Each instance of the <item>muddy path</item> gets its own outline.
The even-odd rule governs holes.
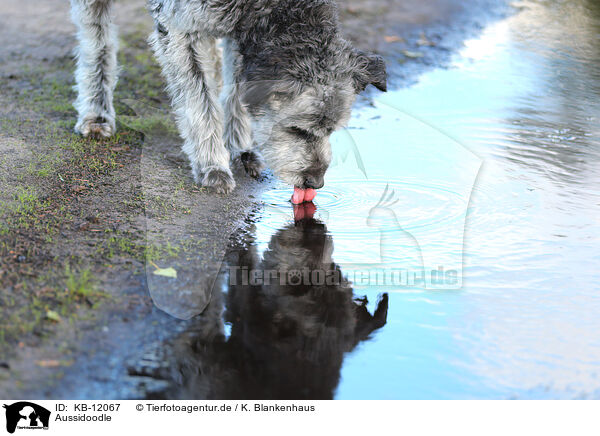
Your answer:
[[[157,360],[146,351],[186,328],[189,319],[201,312],[230,237],[261,205],[260,194],[274,182],[268,174],[259,182],[250,179],[238,168],[236,174],[238,188],[228,197],[210,195],[193,184],[172,123],[160,73],[145,41],[151,25],[142,1],[125,0],[118,3],[117,18],[121,33],[120,63],[122,70],[115,97],[118,116],[118,135],[106,141],[83,140],[72,133],[75,119],[71,53],[75,43],[66,1],[0,0],[0,398],[129,398],[147,396],[157,388],[156,381],[129,376],[126,367],[132,362]],[[344,34],[358,46],[384,54],[390,66],[392,87],[406,86],[427,68],[442,67],[463,40],[477,32],[487,21],[506,13],[503,2],[476,0],[467,5],[457,0],[364,0],[339,1]],[[177,271],[177,285],[160,272]]]

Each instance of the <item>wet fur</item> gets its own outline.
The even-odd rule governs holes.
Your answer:
[[[264,165],[261,155],[273,172],[285,182],[301,187],[309,180],[320,186],[331,159],[330,134],[347,123],[355,96],[371,84],[382,90],[387,89],[385,66],[382,58],[358,51],[340,36],[336,4],[329,0],[148,0],[148,6],[157,26],[149,40],[166,78],[179,130],[183,139],[183,151],[188,156],[195,180],[225,194],[236,186],[229,166],[231,158],[245,152],[253,155],[246,167],[250,175],[257,176]],[[75,105],[79,114],[76,130],[83,135],[109,136],[115,132],[115,115],[112,98],[117,76],[116,51],[116,30],[110,19],[112,0],[71,0],[73,18],[78,27],[79,50],[76,77],[78,97]],[[215,46],[218,39],[223,39],[224,89],[219,98],[218,65]]]

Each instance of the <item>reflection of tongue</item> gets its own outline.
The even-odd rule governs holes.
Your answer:
[[[294,214],[294,218],[296,222],[306,219],[312,219],[317,209],[313,202],[304,203],[299,205],[293,205]]]
[[[293,204],[300,204],[304,202],[311,202],[315,198],[316,194],[316,190],[312,189],[302,189],[294,186],[294,193],[291,200]]]

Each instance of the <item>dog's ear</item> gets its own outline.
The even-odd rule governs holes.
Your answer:
[[[354,58],[356,62],[356,70],[354,74],[354,82],[357,93],[363,92],[370,83],[383,92],[387,92],[387,74],[385,61],[381,56],[364,52],[359,50],[354,50]]]
[[[286,96],[298,94],[301,90],[298,83],[296,83],[290,80],[260,80],[256,81],[250,81],[246,82],[241,86],[242,100],[249,107],[262,105],[270,98],[274,96]]]

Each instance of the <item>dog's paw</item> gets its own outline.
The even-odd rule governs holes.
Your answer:
[[[231,172],[229,169],[216,167],[213,167],[203,172],[203,176],[201,182],[202,186],[209,188],[220,194],[228,194],[236,187],[235,181]]]
[[[263,161],[261,157],[256,153],[251,151],[246,151],[248,152],[244,152],[240,155],[240,159],[248,175],[256,179],[259,178],[265,166]]]
[[[111,136],[115,133],[115,121],[101,116],[96,116],[92,117],[86,117],[79,120],[75,127],[75,132],[85,137],[97,139],[107,138]]]

